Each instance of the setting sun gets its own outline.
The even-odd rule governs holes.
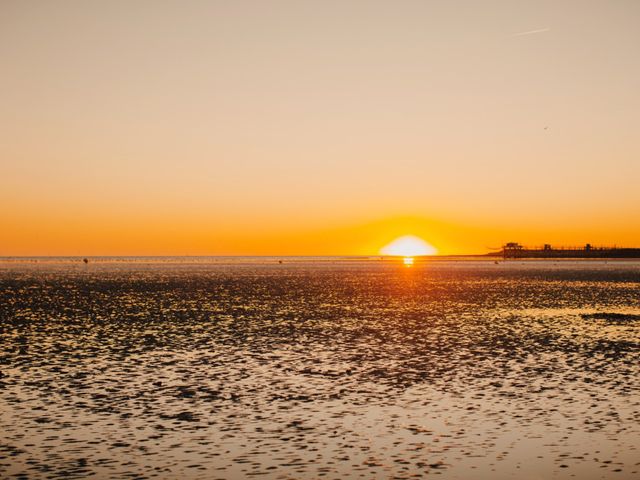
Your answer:
[[[396,239],[382,248],[381,248],[380,253],[384,255],[410,257],[426,255],[433,255],[437,253],[437,249],[422,239],[412,235],[406,235]]]

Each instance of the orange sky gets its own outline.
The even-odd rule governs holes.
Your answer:
[[[415,1],[93,2],[64,0],[57,2],[2,1],[0,12],[0,255],[241,254],[374,254],[394,237],[406,234],[420,235],[444,254],[482,253],[505,242],[579,244],[584,242],[640,246],[640,55],[640,3],[633,1],[592,2],[572,1]]]

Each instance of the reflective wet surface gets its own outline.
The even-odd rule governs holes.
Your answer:
[[[435,261],[404,267],[401,262],[257,260],[239,262],[7,262],[0,263],[0,472],[2,478],[270,478],[414,478],[435,475],[445,478],[640,478],[640,262],[533,262]]]

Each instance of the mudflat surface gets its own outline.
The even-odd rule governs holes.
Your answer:
[[[640,478],[640,262],[430,262],[407,268],[395,263],[370,261],[252,262],[235,263],[159,263],[96,262],[0,263],[0,475],[4,478],[332,478],[416,478],[435,475],[445,478]]]

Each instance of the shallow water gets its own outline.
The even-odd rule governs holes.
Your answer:
[[[435,475],[445,478],[638,478],[640,474],[640,320],[640,262],[541,262],[431,261],[406,268],[397,262],[368,259],[244,259],[149,259],[92,260],[86,266],[75,259],[4,259],[0,272],[0,477],[57,478],[248,478],[412,478]]]

